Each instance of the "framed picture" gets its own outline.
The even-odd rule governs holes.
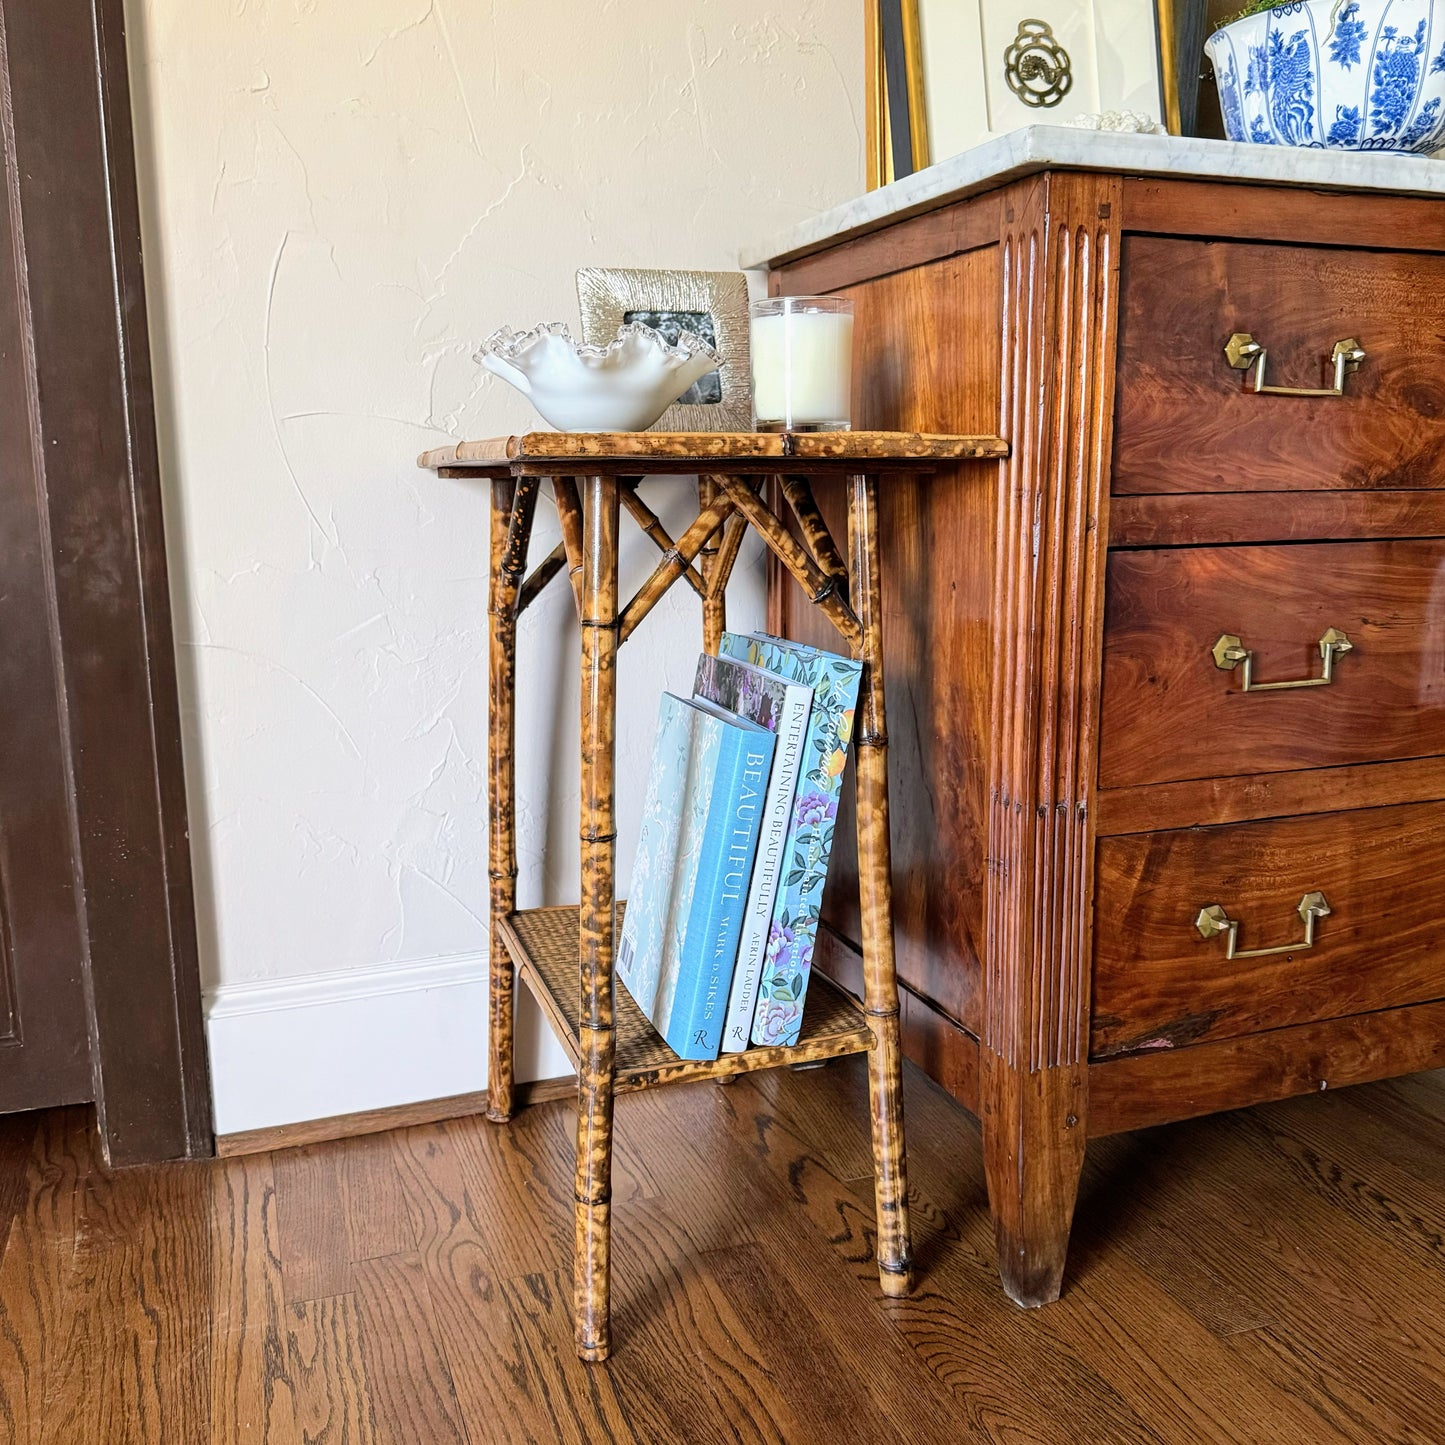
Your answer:
[[[923,76],[919,0],[865,0],[865,32],[866,102],[868,114],[867,185],[872,190],[929,165],[929,146]]]
[[[1211,29],[1211,9],[1218,13],[1222,7],[1210,5],[1209,0],[1156,0],[1164,123],[1172,135],[1200,135],[1200,99],[1206,65],[1203,45]],[[1217,14],[1216,23],[1225,16]]]
[[[942,160],[1002,134],[1032,124],[1065,124],[1083,114],[1130,109],[1159,122],[1165,115],[1157,0],[926,0],[917,0],[920,88],[928,150],[922,161]],[[1175,0],[1169,16],[1184,14],[1185,0]]]
[[[612,339],[620,325],[637,322],[657,328],[670,342],[688,330],[715,348],[723,358],[720,368],[702,377],[663,414],[652,431],[751,431],[752,425],[749,353],[749,301],[746,277],[740,272],[699,272],[585,267],[576,272],[583,341],[602,346]]]

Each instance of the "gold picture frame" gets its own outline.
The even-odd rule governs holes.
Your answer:
[[[918,0],[865,0],[865,55],[867,134],[866,172],[868,189],[875,189],[928,166],[930,162]]]
[[[605,346],[628,321],[640,321],[664,332],[690,330],[714,346],[723,359],[718,369],[702,378],[677,402],[670,407],[650,430],[692,432],[753,430],[749,348],[749,299],[747,279],[743,273],[585,267],[577,271],[577,286],[584,343]]]
[[[1223,131],[1209,123],[1207,97],[1213,85],[1205,79],[1204,43],[1211,30],[1229,18],[1229,8],[1235,8],[1235,0],[1155,0],[1163,120],[1168,132],[1175,135],[1220,135]]]

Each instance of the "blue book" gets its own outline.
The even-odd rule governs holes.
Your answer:
[[[618,975],[638,1006],[680,1058],[708,1060],[717,1058],[773,752],[774,738],[767,730],[705,703],[664,694],[644,807],[644,816],[617,956]]]
[[[723,1053],[744,1051],[749,1045],[779,882],[812,700],[812,688],[733,657],[701,655],[693,693],[773,731],[777,739],[766,795],[756,860],[749,889],[737,959],[728,1000],[722,1047]]]
[[[762,1045],[792,1045],[799,1040],[819,915],[836,826],[837,805],[852,732],[862,663],[813,648],[760,634],[724,633],[720,651],[812,687],[813,699],[789,829],[783,849],[783,874],[774,905],[767,950],[752,1027],[752,1042]]]

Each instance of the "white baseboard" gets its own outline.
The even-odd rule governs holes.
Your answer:
[[[208,993],[206,1013],[216,1133],[229,1134],[480,1091],[487,1086],[487,962],[485,956],[466,955],[304,975],[271,982],[222,985]],[[523,1081],[569,1074],[570,1064],[521,988],[518,992],[517,1075]]]

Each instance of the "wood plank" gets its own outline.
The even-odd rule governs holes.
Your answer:
[[[208,1171],[211,1190],[211,1360],[209,1400],[211,1445],[299,1445],[292,1372],[288,1358],[288,1324],[280,1259],[274,1180],[269,1159],[252,1155],[231,1166]]]
[[[1154,1233],[1151,1215],[1133,1199],[1128,1155],[1120,1165],[1120,1152],[1148,1146],[1131,1139],[1100,1147],[1087,1164],[1072,1244],[1070,1282],[1061,1301],[1036,1316],[1037,1332],[1026,1324],[1027,1349],[1013,1367],[1033,1375],[1037,1367],[1025,1361],[1049,1340],[1105,1380],[1165,1440],[1219,1439],[1249,1445],[1262,1439],[1324,1442],[1337,1438],[1314,1412],[1255,1379],[1232,1355],[1226,1337],[1274,1318],[1177,1244],[1177,1237]],[[971,1178],[981,1173],[981,1147],[976,1129],[937,1086],[917,1078],[909,1091],[910,1115],[920,1147],[914,1151],[914,1174],[927,1198],[958,1201],[947,1212],[946,1228],[977,1255],[977,1269],[986,1283],[991,1251],[987,1215],[968,1192],[948,1189],[962,1162]],[[1184,1280],[1207,1281],[1211,1299],[1201,1313],[1198,1288],[1177,1292]],[[1229,1329],[1219,1330],[1222,1295],[1231,1296]],[[987,1303],[972,1313],[975,1319],[987,1319]],[[1007,1322],[1021,1325],[1026,1318],[1014,1312]],[[1088,1439],[1090,1424],[1076,1426]],[[1182,1188],[1188,1197],[1187,1166]]]
[[[1128,1131],[1263,1102],[1445,1066],[1445,1001],[1407,1007],[1093,1063],[1089,1068],[1090,1137]]]
[[[1097,837],[1201,827],[1254,820],[1336,812],[1343,806],[1360,809],[1445,799],[1445,765],[1438,756],[1267,774],[1197,779],[1127,788],[1101,789],[1095,799]]]
[[[1345,1109],[1302,1108],[1298,1099],[1230,1117],[1229,1128],[1242,1134],[1254,1150],[1285,1166],[1293,1180],[1339,1215],[1390,1248],[1391,1255],[1409,1255],[1415,1265],[1445,1277],[1445,1193],[1436,1181],[1423,1180],[1415,1168],[1401,1168],[1374,1144],[1371,1128],[1357,1128],[1341,1117]]]
[[[1155,1143],[1153,1157],[1144,1160],[1133,1150],[1142,1204],[1211,1268],[1229,1273],[1275,1315],[1275,1324],[1233,1337],[1231,1347],[1255,1375],[1301,1398],[1351,1439],[1429,1440],[1433,1425],[1433,1403],[1445,1397],[1445,1365],[1433,1320],[1445,1301],[1445,1276],[1382,1244],[1329,1203],[1298,1187],[1283,1157],[1255,1131],[1230,1118],[1185,1125]],[[1201,1203],[1212,1221],[1201,1228]]]
[[[488,1106],[488,1091],[484,1090],[452,1096],[221,1135],[216,1138],[216,1157],[229,1158],[254,1153],[261,1153],[406,1128],[450,1118],[485,1114]],[[514,1084],[514,1097],[517,1108],[574,1096],[577,1087],[574,1075]]]
[[[635,1438],[608,1366],[589,1366],[578,1360],[574,1348],[571,1279],[560,1271],[548,1271],[501,1282],[501,1299],[515,1330],[520,1382],[515,1396],[507,1393],[500,1413],[493,1416],[468,1416],[474,1440],[515,1441],[541,1445],[548,1441],[629,1442]],[[495,1363],[478,1361],[479,1370],[495,1373]]]
[[[97,1170],[89,1175],[61,1330],[67,1360],[47,1383],[42,1440],[60,1445],[141,1445],[208,1439],[212,1334],[211,1187],[205,1169],[169,1165],[113,1173]]]
[[[558,1148],[556,1138],[540,1115],[547,1111],[559,1117],[575,1117],[571,1111],[552,1105],[529,1111],[502,1127],[472,1118],[448,1121],[435,1126],[435,1135],[454,1159],[476,1222],[483,1224],[488,1256],[498,1277],[510,1277],[541,1269],[572,1267],[575,1146]]]
[[[15,1217],[27,1201],[27,1167],[44,1115],[33,1112],[0,1116],[0,1260],[3,1255]]]
[[[277,1198],[278,1233],[285,1299],[288,1304],[347,1293],[352,1289],[350,1245],[340,1171],[342,1155],[336,1146],[312,1145],[298,1149],[278,1151],[272,1156]]]
[[[425,1442],[429,1445],[468,1445],[449,1369],[439,1340],[422,1261],[414,1254],[362,1261],[353,1266],[356,1308],[361,1325],[360,1356],[364,1365],[379,1439]]]
[[[847,1270],[847,1288],[830,1314],[842,1336],[856,1329],[877,1309],[889,1322],[888,1354],[879,1356],[880,1371],[904,1382],[911,1375],[891,1353],[895,1339],[922,1361],[962,1414],[967,1429],[985,1439],[1153,1441],[1154,1437],[1128,1403],[1114,1393],[1084,1359],[1039,1338],[1034,1319],[1046,1326],[1051,1312],[1036,1316],[1020,1312],[997,1288],[991,1223],[983,1202],[983,1150],[976,1131],[950,1102],[950,1136],[939,1144],[951,1161],[933,1172],[940,1190],[909,1188],[919,1276],[912,1295],[894,1302],[879,1301],[872,1252],[872,1181],[837,1182],[814,1160],[811,1139],[830,1125],[790,1093],[787,1110],[770,1111],[768,1163]],[[851,1113],[861,1130],[865,1080],[857,1067],[842,1063],[829,1069],[855,1103]],[[969,1138],[971,1166],[960,1179],[955,1131],[961,1126]],[[879,1393],[874,1408],[896,1417],[913,1418],[904,1403]],[[1020,1392],[1008,1383],[1027,1375],[1030,1389]],[[946,1201],[959,1200],[961,1224]],[[910,1148],[910,1169],[920,1148]],[[752,1084],[739,1092],[745,1104]]]
[[[867,1387],[866,1377],[851,1369],[832,1343],[790,1328],[788,1322],[808,1315],[816,1303],[802,1299],[786,1280],[780,1280],[771,1260],[758,1244],[711,1252],[702,1259],[706,1282],[733,1321],[743,1322],[750,1336],[754,1330],[772,1342],[767,1348],[752,1344],[759,1364],[766,1363],[765,1379],[773,1386],[767,1411],[757,1411],[754,1437],[782,1442],[828,1441],[836,1437],[838,1421],[878,1419],[879,1414]],[[801,1404],[789,1387],[790,1382],[804,1378],[828,1379],[831,1403],[827,1418],[820,1418]],[[758,1373],[755,1366],[747,1376]]]
[[[0,1269],[0,1421],[8,1445],[39,1445],[46,1424],[46,1394],[64,1374],[69,1360],[64,1331],[72,1306],[74,1244],[82,1207],[84,1186],[93,1164],[86,1109],[49,1112],[42,1114],[25,1174],[24,1202],[14,1218]]]
[[[1226,545],[1253,543],[1445,536],[1445,492],[1436,489],[1365,493],[1294,491],[1283,504],[1276,493],[1253,493],[1123,496],[1112,499],[1109,521],[1111,547]]]
[[[774,1442],[782,1439],[762,1402],[776,1396],[785,1383],[778,1375],[764,1382],[758,1398],[746,1398],[761,1351],[731,1304],[707,1280],[705,1259],[686,1225],[685,1201],[639,1201],[613,1212],[614,1244],[620,1271],[614,1284],[614,1320],[626,1325],[629,1343],[637,1346],[613,1357],[608,1371],[633,1430],[644,1439],[716,1442]],[[688,1360],[694,1388],[679,1391],[674,1384],[677,1359]]]
[[[498,1208],[518,1214],[521,1201],[503,1202],[476,1198],[468,1188],[457,1152],[443,1129],[414,1128],[391,1136],[407,1191],[432,1310],[463,1422],[474,1440],[521,1441],[584,1438],[585,1432],[575,1427],[572,1365],[584,1383],[592,1374],[576,1360],[571,1338],[570,1295],[564,1296],[562,1349],[530,1337],[508,1301],[488,1242]],[[558,1256],[546,1231],[538,1231],[537,1258],[552,1261]],[[605,1407],[605,1378],[598,1378],[596,1408]],[[586,1384],[580,1394],[591,1400],[592,1385]]]
[[[351,1141],[341,1153],[342,1196],[351,1261],[357,1262],[377,1257],[414,1251],[418,1245],[408,1202],[389,1141],[385,1136],[369,1135]]]
[[[409,1437],[379,1430],[373,1413],[370,1381],[363,1356],[362,1339],[363,1329],[356,1300],[348,1294],[336,1297],[295,1303],[285,1310],[284,1366],[292,1383],[298,1442],[344,1442],[349,1445],[376,1445]]]

